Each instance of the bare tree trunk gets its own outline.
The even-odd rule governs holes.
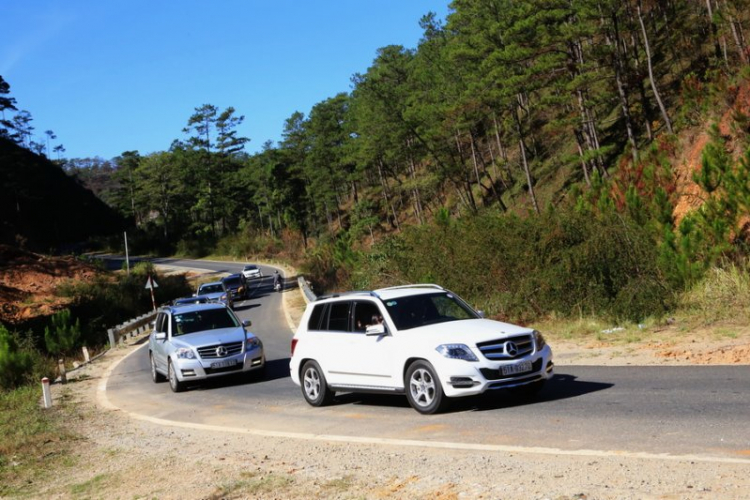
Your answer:
[[[513,175],[509,165],[506,149],[504,147],[501,140],[499,130],[499,126],[496,115],[493,112],[493,120],[495,127],[495,136],[498,147],[503,164],[507,174],[509,183],[513,184],[514,180]]]
[[[653,92],[658,104],[666,126],[670,134],[674,133],[671,122],[666,109],[659,94],[655,79],[653,72],[652,60],[649,43],[642,12],[642,0],[638,0],[637,5],[637,13],[643,37],[644,45],[647,57],[647,64],[649,73],[649,77]]]
[[[735,43],[737,46],[741,61],[745,64],[749,63],[748,58],[747,49],[742,30],[741,24],[735,20],[731,13],[727,12],[726,14],[732,33]],[[725,11],[729,11],[729,6],[726,0],[723,0],[723,7]],[[708,4],[711,0],[707,0]]]
[[[414,185],[412,189],[412,194],[414,198],[414,203],[415,213],[420,224],[424,224],[423,210],[420,191],[416,183],[417,182],[416,167],[411,152],[412,141],[408,138],[407,142],[407,146],[410,150],[409,155],[409,171]]]
[[[714,48],[715,56],[717,59],[721,58],[721,49],[719,41],[718,30],[713,18],[713,8],[711,0],[706,0],[706,6],[708,13],[708,17],[711,34],[712,34],[714,43]]]
[[[516,124],[519,141],[519,147],[522,164],[526,177],[528,190],[534,210],[538,215],[540,212],[535,195],[530,169],[526,155],[526,148],[520,120],[517,114],[517,110],[514,110],[513,114]]]
[[[382,160],[378,160],[378,173],[380,181],[382,188],[382,192],[384,200],[388,209],[390,209],[393,219],[392,226],[396,228],[398,232],[400,230],[399,221],[390,197],[388,184],[385,178],[383,173]]]
[[[629,96],[623,83],[623,72],[624,66],[623,62],[624,54],[621,53],[621,41],[618,18],[616,13],[612,13],[612,25],[614,32],[614,40],[608,42],[612,48],[613,52],[613,64],[615,71],[615,76],[621,108],[626,125],[626,129],[631,148],[634,163],[638,163],[638,151],[632,118],[630,112],[630,101]]]
[[[576,129],[574,132],[576,139],[577,146],[581,162],[582,169],[587,186],[591,187],[591,184],[588,167],[583,150],[582,145],[582,132]]]
[[[495,181],[487,170],[484,160],[481,162],[483,174],[488,177],[490,184],[489,189],[485,187],[480,180],[480,176],[478,168],[479,164],[476,151],[478,147],[475,143],[475,136],[470,132],[471,147],[472,153],[472,157],[474,164],[475,173],[477,177],[477,181],[480,187],[491,192],[496,201],[505,212],[507,209],[495,187]]]

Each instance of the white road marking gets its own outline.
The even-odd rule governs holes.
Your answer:
[[[491,452],[532,454],[562,456],[595,457],[605,458],[609,457],[680,462],[721,463],[750,465],[750,459],[696,455],[675,455],[667,453],[654,453],[611,450],[567,450],[555,448],[481,444],[469,443],[412,440],[356,436],[304,433],[240,428],[167,420],[125,411],[110,402],[106,393],[106,387],[110,375],[119,364],[139,349],[134,349],[107,369],[97,388],[97,400],[100,406],[110,410],[123,412],[133,419],[145,421],[160,425],[190,429],[277,438],[296,439],[314,441],[353,443],[375,445],[420,447],[425,448]]]

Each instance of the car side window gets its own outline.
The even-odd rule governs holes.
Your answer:
[[[328,330],[333,331],[343,331],[345,332],[350,331],[349,326],[350,301],[343,301],[341,302],[335,302],[330,305],[328,321]]]
[[[159,313],[157,316],[155,323],[155,330],[156,332],[160,332],[167,333],[166,315],[165,313]]]
[[[308,330],[319,330],[324,329],[321,325],[321,320],[326,306],[325,304],[321,304],[314,307],[308,322]]]
[[[378,323],[382,323],[382,315],[378,307],[375,303],[368,301],[356,301],[354,304],[354,331],[364,333],[367,327]]]

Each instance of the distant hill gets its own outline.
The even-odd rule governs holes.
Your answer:
[[[122,230],[125,225],[123,218],[59,167],[44,157],[33,153],[4,138],[0,138],[0,243],[24,247],[30,250],[49,252],[63,250],[95,236],[114,234]]]

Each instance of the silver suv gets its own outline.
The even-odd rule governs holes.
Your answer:
[[[160,382],[167,378],[173,392],[183,391],[187,383],[232,374],[245,373],[262,374],[265,367],[265,359],[263,345],[258,337],[245,329],[251,325],[249,321],[241,322],[226,305],[214,303],[206,303],[164,307],[159,310],[154,325],[154,329],[150,335],[148,351],[153,382]]]
[[[412,407],[420,413],[431,414],[444,409],[449,398],[477,395],[488,390],[507,389],[526,395],[536,394],[553,374],[552,352],[541,333],[533,329],[485,319],[454,293],[432,284],[394,287],[367,292],[350,292],[321,297],[308,305],[293,340],[290,367],[292,381],[301,387],[303,396],[310,405],[321,406],[331,402],[336,392],[375,392],[405,394]]]

